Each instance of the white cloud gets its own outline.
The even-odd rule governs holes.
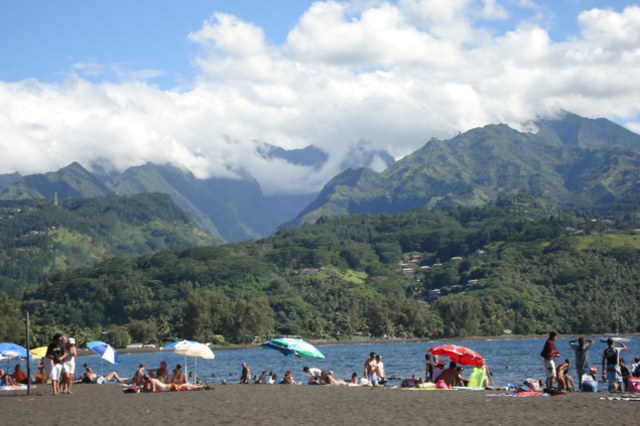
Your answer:
[[[55,170],[77,160],[88,167],[95,160],[108,160],[119,170],[149,161],[181,164],[200,176],[233,176],[245,169],[260,182],[265,192],[304,192],[318,189],[337,173],[350,147],[365,139],[375,149],[387,149],[398,158],[420,147],[432,137],[447,138],[473,127],[502,122],[516,126],[538,116],[550,116],[562,109],[590,117],[610,117],[625,121],[627,127],[638,132],[640,108],[640,7],[634,5],[621,12],[593,9],[576,16],[582,31],[566,41],[553,41],[546,29],[525,16],[516,26],[493,37],[490,24],[508,17],[507,3],[494,0],[400,0],[394,3],[376,0],[344,2],[315,2],[301,18],[283,45],[269,44],[262,28],[227,14],[216,13],[188,38],[202,49],[192,62],[200,74],[190,85],[166,92],[144,82],[160,73],[154,70],[121,74],[121,83],[91,83],[79,76],[96,76],[113,66],[94,63],[75,64],[73,76],[55,85],[38,81],[0,82],[0,173],[18,171],[23,174]],[[330,160],[320,171],[288,164],[281,160],[265,160],[255,155],[254,139],[292,149],[313,144],[330,153]],[[532,1],[522,1],[521,8],[538,10]]]

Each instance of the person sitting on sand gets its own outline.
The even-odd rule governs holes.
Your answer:
[[[270,384],[272,376],[267,370],[264,370],[260,376],[257,381],[258,384]]]
[[[0,386],[16,386],[17,384],[11,375],[5,373],[4,369],[0,369]]]
[[[189,383],[179,384],[172,383],[168,384],[164,383],[159,380],[155,378],[151,378],[147,373],[143,377],[143,388],[145,391],[152,392],[177,391],[186,391],[206,389],[210,389],[208,385],[198,385]]]
[[[169,370],[167,369],[167,365],[166,361],[161,361],[160,366],[159,368],[155,369],[150,369],[148,370],[150,377],[159,379],[161,381],[167,383],[169,378]]]
[[[182,384],[187,383],[187,381],[184,373],[182,370],[182,366],[180,363],[176,364],[176,368],[172,371],[172,376],[168,383]]]
[[[436,364],[433,371],[432,378],[433,383],[437,382],[438,381],[441,374],[445,369],[445,363],[443,360],[439,360]]]
[[[446,369],[438,376],[437,381],[441,380],[450,388],[454,386],[466,386],[465,381],[462,377],[461,372],[458,368],[455,362],[451,361],[448,369]]]
[[[144,370],[145,370],[146,367],[144,362],[141,362],[132,379],[131,382],[132,385],[136,385],[141,386],[143,383],[143,378],[145,374]]]
[[[28,384],[28,379],[22,368],[21,364],[16,364],[14,368],[14,372],[12,376],[13,379],[16,384]]]
[[[283,379],[280,383],[281,384],[286,384],[295,385],[298,383],[293,379],[292,375],[292,371],[291,370],[287,370],[285,373],[285,377]]]
[[[567,391],[571,388],[575,393],[575,385],[572,377],[568,373],[571,363],[571,359],[565,359],[565,361],[556,367],[556,378],[558,385],[558,389],[563,391]]]
[[[83,375],[82,381],[85,383],[97,383],[100,377],[98,374],[94,373],[90,366],[84,364],[85,371]],[[125,383],[129,378],[123,378],[119,377],[117,373],[114,371],[103,377],[105,382],[109,382],[113,381],[121,383]]]
[[[35,383],[45,384],[47,379],[47,376],[44,363],[44,359],[41,359],[38,365],[38,373],[36,373],[35,378]]]

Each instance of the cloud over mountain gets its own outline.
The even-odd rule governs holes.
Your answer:
[[[75,160],[90,168],[93,163],[121,170],[138,164],[171,162],[186,167],[200,177],[232,177],[250,173],[267,193],[302,193],[315,191],[340,171],[355,147],[364,142],[374,150],[386,150],[397,158],[416,150],[432,137],[447,138],[471,128],[492,123],[507,123],[516,127],[538,117],[550,117],[565,109],[583,116],[613,118],[635,132],[640,131],[640,50],[640,6],[631,6],[619,11],[600,9],[585,10],[575,18],[581,31],[564,40],[553,40],[545,23],[544,11],[528,0],[518,7],[534,10],[498,33],[488,23],[513,21],[513,10],[498,0],[454,0],[443,2],[423,0],[375,1],[353,0],[349,2],[314,2],[281,45],[272,43],[261,27],[228,14],[215,13],[187,37],[201,49],[191,60],[198,77],[170,90],[162,90],[143,78],[163,72],[158,70],[124,74],[119,82],[92,83],[82,72],[100,73],[100,64],[78,66],[74,73],[58,84],[29,80],[0,83],[0,173],[18,172],[25,174],[55,170]],[[255,147],[256,140],[293,150],[313,145],[330,155],[323,167],[296,165],[279,158],[260,156]]]

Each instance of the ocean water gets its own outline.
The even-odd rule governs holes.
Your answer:
[[[425,377],[425,353],[430,347],[449,343],[465,346],[476,351],[485,358],[497,386],[522,383],[526,378],[544,379],[545,372],[540,354],[546,338],[529,339],[464,340],[433,341],[427,342],[324,345],[317,347],[325,356],[324,361],[284,356],[275,350],[259,348],[214,350],[215,360],[204,360],[181,356],[168,351],[139,354],[119,354],[119,364],[113,365],[94,355],[78,357],[76,375],[81,375],[83,371],[82,365],[87,362],[95,371],[105,375],[113,370],[123,377],[131,377],[140,362],[145,362],[147,368],[158,368],[162,360],[166,361],[170,371],[179,363],[187,366],[187,371],[196,371],[197,375],[207,383],[220,383],[224,378],[231,384],[239,382],[242,362],[247,362],[253,375],[260,375],[263,370],[272,371],[282,379],[286,370],[291,369],[295,380],[304,381],[309,377],[302,371],[304,366],[315,367],[325,370],[331,370],[336,378],[346,380],[355,372],[362,376],[364,363],[372,352],[380,354],[384,360],[387,377],[394,375],[404,379],[413,376]],[[601,370],[601,360],[606,344],[595,338],[596,342],[590,351],[589,364]],[[621,354],[629,366],[636,356],[640,356],[640,337],[635,337],[627,345],[629,349]],[[561,353],[560,361],[566,358],[574,359],[574,354],[568,345],[570,338],[558,338],[556,346]],[[473,367],[467,367],[464,372],[464,377],[468,377]],[[575,371],[572,365],[570,372],[577,382]],[[400,385],[399,381],[389,383]]]

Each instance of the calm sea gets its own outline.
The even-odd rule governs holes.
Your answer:
[[[295,380],[303,380],[307,377],[301,370],[306,366],[333,371],[336,378],[348,380],[355,371],[362,376],[364,363],[371,351],[382,355],[388,377],[394,375],[404,379],[413,375],[425,377],[425,352],[432,346],[451,343],[469,347],[484,356],[498,386],[521,383],[528,377],[544,379],[543,359],[539,355],[546,339],[533,339],[493,340],[458,340],[412,343],[390,343],[335,345],[317,346],[326,358],[320,361],[302,358],[286,357],[276,351],[262,348],[221,350],[215,351],[215,360],[188,358],[169,352],[119,355],[119,365],[113,365],[94,355],[80,357],[77,362],[76,374],[83,374],[82,364],[86,362],[97,372],[104,374],[115,371],[122,377],[131,377],[141,361],[145,362],[147,368],[158,368],[161,361],[165,359],[171,371],[178,362],[184,366],[186,361],[188,371],[196,370],[197,375],[209,383],[219,383],[226,378],[229,383],[238,383],[240,376],[242,362],[247,362],[253,375],[259,374],[264,370],[272,371],[282,378],[286,369],[292,369]],[[589,354],[589,363],[600,371],[602,353],[607,345],[594,338],[596,342]],[[640,356],[640,337],[635,337],[626,345],[630,348],[622,354],[630,365],[636,356]],[[555,342],[563,360],[567,358],[574,359],[573,351],[569,347],[569,338],[560,338]],[[464,374],[467,378],[471,368],[466,368]],[[575,371],[572,365],[571,374],[576,378]]]

